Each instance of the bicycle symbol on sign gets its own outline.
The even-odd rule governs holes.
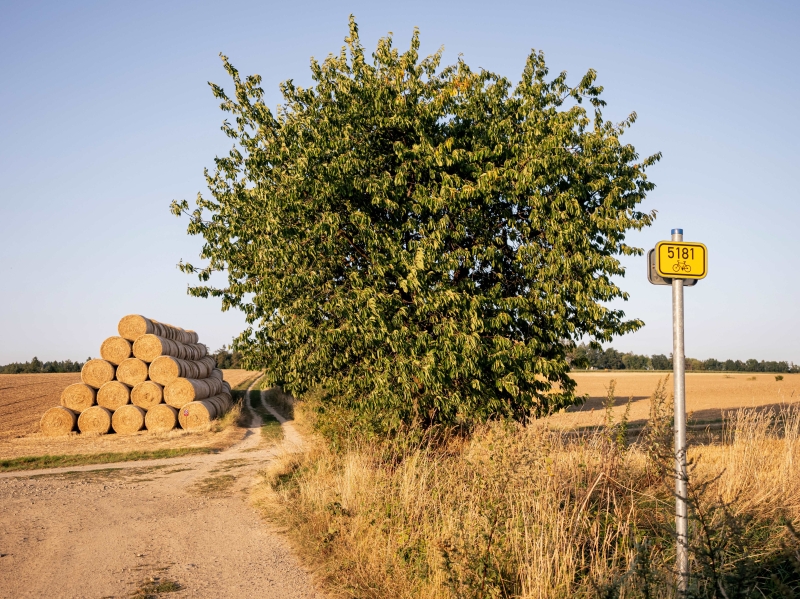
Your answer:
[[[684,259],[684,261],[678,260],[676,264],[673,265],[673,272],[691,272],[692,268]]]

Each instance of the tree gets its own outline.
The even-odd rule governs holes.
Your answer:
[[[30,362],[20,363],[13,363],[6,365],[0,365],[0,374],[17,374],[40,373],[53,373],[80,372],[84,363],[80,362],[74,362],[70,360],[41,362],[38,357],[34,357]],[[92,358],[87,358],[87,361]]]
[[[705,366],[703,361],[697,359],[691,358],[685,358],[685,369],[689,371],[700,371],[705,370]]]
[[[612,348],[607,348],[604,352],[603,368],[610,369],[621,370],[626,368],[624,357],[624,354]]]
[[[241,367],[241,356],[239,352],[234,351],[230,352],[226,346],[223,346],[212,354],[216,362],[218,368],[223,369],[236,369]]]
[[[199,196],[192,211],[187,201],[173,202],[172,213],[190,215],[188,233],[204,237],[204,268],[181,263],[183,271],[200,275],[191,295],[221,297],[223,309],[242,309],[250,326],[233,342],[248,367],[266,367],[269,377],[297,395],[317,386],[327,390],[326,407],[355,415],[367,427],[385,432],[409,423],[423,426],[457,421],[542,414],[575,401],[565,355],[585,335],[603,342],[643,326],[607,303],[627,296],[611,278],[625,273],[616,256],[642,254],[625,243],[626,232],[650,225],[655,215],[638,209],[652,185],[644,173],[660,156],[640,160],[634,148],[619,141],[635,114],[616,126],[603,118],[601,92],[592,70],[572,87],[563,72],[550,80],[542,53],[530,54],[518,85],[488,70],[473,71],[463,60],[441,69],[441,51],[421,60],[417,30],[406,53],[393,49],[391,36],[380,40],[369,64],[351,16],[350,33],[340,53],[311,63],[312,87],[302,88],[290,80],[282,84],[283,103],[275,113],[265,105],[259,75],[243,78],[223,55],[224,66],[234,82],[232,95],[211,83],[213,93],[235,120],[222,128],[236,145],[206,178],[213,198]],[[218,288],[207,283],[214,271],[226,271],[228,284]]]
[[[647,356],[630,353],[622,355],[622,361],[626,369],[637,370],[648,370],[652,369],[651,360]]]
[[[651,363],[654,370],[672,370],[673,366],[672,357],[667,358],[667,356],[661,354],[651,356]]]

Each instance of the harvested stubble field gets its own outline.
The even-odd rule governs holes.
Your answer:
[[[17,436],[38,431],[40,417],[48,408],[59,405],[61,392],[69,385],[80,382],[80,373],[60,373],[56,374],[0,374],[0,439],[10,436]]]
[[[686,372],[686,400],[690,421],[699,425],[722,423],[723,412],[745,408],[767,408],[800,402],[800,374],[784,374],[782,380],[776,380],[776,375],[765,373],[714,373]],[[659,380],[669,375],[668,394],[672,393],[672,378],[669,372],[627,372],[597,371],[571,373],[578,385],[576,393],[580,395],[588,394],[589,398],[582,406],[572,407],[549,418],[550,426],[560,429],[568,429],[602,425],[605,418],[605,403],[610,382],[615,381],[614,421],[619,422],[630,400],[629,424],[633,427],[643,426],[648,419],[650,406],[649,400]]]
[[[164,449],[182,448],[187,446],[220,449],[238,440],[241,430],[237,427],[230,427],[220,433],[212,431],[191,433],[181,430],[174,430],[167,433],[148,433],[144,431],[136,434],[123,436],[114,434],[98,436],[72,434],[65,437],[46,437],[39,433],[39,419],[48,408],[59,405],[61,392],[69,385],[80,381],[80,373],[55,374],[0,375],[0,460],[26,456],[87,454],[110,452],[152,451]],[[259,372],[237,369],[223,371],[223,378],[234,388],[257,377]]]

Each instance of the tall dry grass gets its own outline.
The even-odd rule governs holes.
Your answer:
[[[466,597],[675,597],[672,569],[674,560],[672,475],[664,385],[654,394],[650,425],[638,441],[628,446],[624,422],[608,422],[603,430],[584,437],[550,429],[546,420],[529,424],[493,423],[464,436],[454,436],[399,450],[403,443],[353,443],[337,452],[319,438],[303,454],[285,455],[266,475],[258,500],[270,517],[287,525],[300,551],[332,594],[349,597],[461,598]],[[723,442],[691,448],[691,597],[791,597],[800,592],[800,545],[793,531],[800,520],[800,410],[788,407],[778,412],[739,411],[727,415]],[[302,404],[296,412],[298,421],[311,416]]]

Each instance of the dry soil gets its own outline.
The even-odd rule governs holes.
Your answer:
[[[259,429],[260,419],[256,416],[243,441],[219,454],[121,464],[0,474],[0,598],[62,598],[145,597],[148,589],[178,585],[181,590],[156,596],[180,598],[321,598],[283,536],[265,526],[246,498],[258,472],[280,451],[291,451],[298,438],[290,423],[284,423],[286,440],[280,448],[264,446]]]

